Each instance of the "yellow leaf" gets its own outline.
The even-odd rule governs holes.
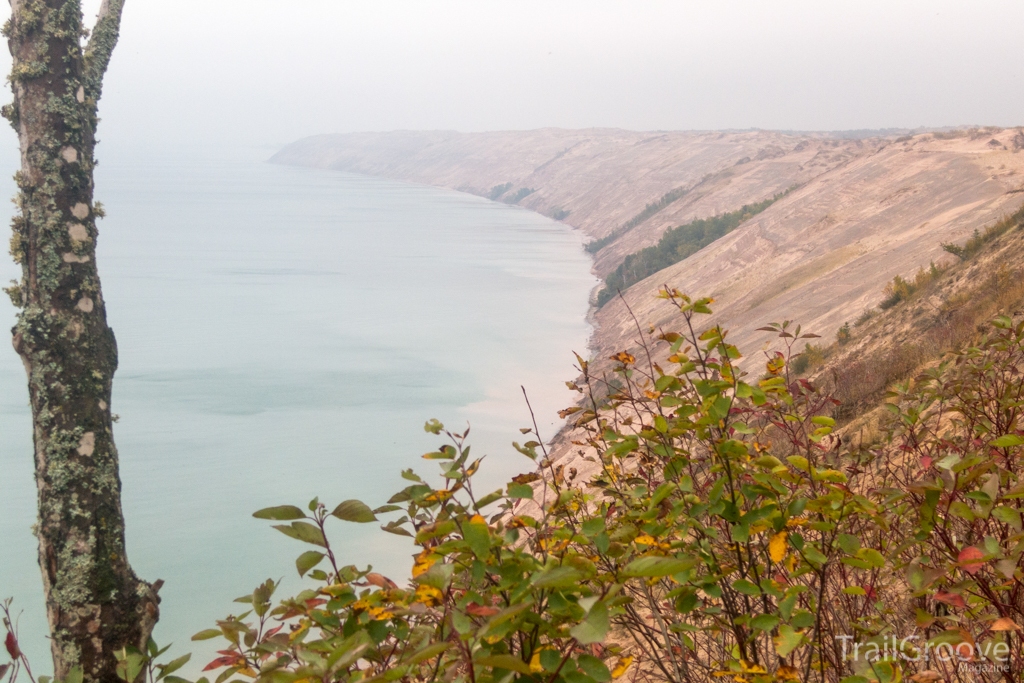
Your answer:
[[[443,502],[451,498],[453,494],[453,491],[445,489],[443,490],[436,490],[424,497],[425,502]]]
[[[531,673],[540,673],[543,671],[543,667],[540,662],[540,651],[538,650],[533,653],[530,661],[529,666]]]
[[[624,675],[634,660],[634,656],[627,656],[621,658],[611,674],[613,678],[618,678]]]
[[[310,625],[308,621],[304,621],[298,629],[294,631],[289,634],[289,642],[293,643],[300,640],[309,630]]]
[[[417,587],[416,592],[416,602],[429,606],[435,606],[441,603],[443,596],[442,592],[437,588],[424,584]]]
[[[755,664],[751,664],[745,660],[741,660],[740,662],[743,674],[744,673],[762,674],[767,673],[765,668],[759,665]]]
[[[995,631],[1020,631],[1022,628],[1009,618],[1003,617],[995,620],[990,627],[990,630]]]
[[[428,570],[436,563],[437,558],[426,550],[417,555],[412,572],[412,577],[415,578],[423,574]]]
[[[384,621],[392,618],[395,614],[382,607],[373,607],[368,610],[369,614],[376,620],[380,621]]]
[[[788,532],[782,531],[773,536],[769,544],[769,554],[773,562],[779,563],[784,559],[788,548]]]
[[[787,665],[784,665],[779,667],[775,674],[776,680],[783,681],[799,681],[799,673],[795,668]]]

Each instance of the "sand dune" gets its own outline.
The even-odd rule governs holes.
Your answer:
[[[912,136],[846,139],[841,136],[768,132],[647,132],[548,129],[533,131],[462,134],[451,132],[407,132],[321,136],[302,140],[284,149],[273,160],[278,163],[337,169],[456,189],[515,203],[548,216],[559,216],[594,239],[617,235],[595,258],[595,272],[604,277],[628,254],[655,243],[668,227],[738,208],[798,184],[799,188],[706,249],[628,289],[624,297],[641,323],[673,328],[672,310],[652,296],[666,284],[697,296],[715,296],[716,321],[732,330],[732,339],[746,349],[756,349],[769,338],[755,329],[770,321],[798,320],[807,328],[830,338],[841,325],[880,301],[884,285],[896,275],[911,275],[919,268],[945,256],[940,243],[960,241],[1024,203],[1024,136],[1019,129],[977,129]],[[596,313],[595,357],[602,360],[615,351],[635,348],[636,329],[622,301],[613,300]],[[649,205],[676,189],[682,196],[643,220],[634,220]]]

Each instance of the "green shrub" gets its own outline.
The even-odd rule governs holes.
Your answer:
[[[509,182],[492,187],[487,196],[490,200],[495,201],[512,188],[513,183]]]
[[[908,299],[920,290],[928,286],[948,270],[948,266],[938,266],[933,261],[928,269],[920,268],[916,274],[913,280],[906,280],[898,275],[887,285],[883,292],[885,298],[879,305],[880,310],[887,310]]]
[[[926,667],[892,657],[869,663],[842,658],[834,636],[849,633],[866,642],[923,623],[944,639],[962,642],[964,624],[994,619],[997,605],[988,598],[1020,578],[1018,465],[998,462],[966,432],[958,459],[943,459],[941,467],[973,466],[982,472],[957,490],[976,521],[988,510],[990,541],[965,526],[952,550],[938,551],[947,514],[944,475],[921,481],[913,468],[940,462],[904,459],[879,467],[888,456],[854,450],[833,435],[832,399],[791,374],[792,347],[807,336],[787,324],[771,326],[787,349],[770,356],[762,380],[750,384],[733,364],[741,355],[717,327],[696,335],[665,333],[648,343],[667,347],[669,365],[642,367],[628,351],[615,355],[619,383],[601,402],[587,363],[579,359],[583,378],[572,385],[585,399],[572,409],[580,446],[592,446],[598,473],[581,482],[570,463],[552,462],[537,439],[516,448],[538,462],[541,473],[519,476],[502,490],[480,497],[471,486],[479,461],[470,462],[463,435],[447,434],[452,443],[425,457],[443,465],[443,483],[436,488],[407,471],[411,485],[377,510],[350,500],[329,513],[323,504],[265,509],[256,515],[281,520],[281,531],[315,546],[298,560],[300,574],[311,570],[316,586],[273,605],[273,581],[256,590],[249,617],[228,619],[202,637],[221,635],[229,640],[219,665],[228,673],[268,681],[460,680],[601,683],[628,673],[631,680],[712,681],[724,677],[752,683],[785,680],[837,681],[852,675],[887,683]],[[336,561],[324,526],[331,514],[354,522],[398,514],[384,529],[411,535],[419,548],[408,587]],[[947,449],[938,439],[930,446],[916,425],[938,426],[937,388],[954,363],[936,372],[936,380],[898,395],[892,437],[900,449]],[[1024,346],[1024,329],[999,320],[999,338],[972,351],[977,356],[950,386],[984,386],[992,378],[991,361],[1016,364]],[[1003,382],[1004,391],[990,408],[968,389],[953,409],[1008,414],[1017,382]],[[984,437],[1007,458],[1022,459],[1018,426],[999,423]],[[663,296],[677,306],[688,330],[710,303],[665,290]],[[916,614],[910,605],[942,603],[951,610]],[[980,556],[962,550],[967,541],[979,544]],[[969,423],[975,433],[984,420]]]
[[[665,289],[661,296],[677,308],[685,331],[642,340],[641,357],[667,360],[641,363],[627,350],[614,355],[617,384],[609,389],[580,357],[581,380],[570,383],[583,400],[563,413],[573,416],[575,448],[585,449],[581,461],[553,461],[533,427],[519,450],[539,468],[490,493],[473,489],[482,459],[472,459],[465,438],[432,420],[425,428],[448,442],[423,457],[442,467],[436,485],[407,470],[408,486],[376,509],[357,501],[266,508],[254,516],[276,522],[275,529],[307,545],[294,566],[310,582],[298,595],[277,597],[278,583],[269,579],[243,600],[247,609],[195,637],[223,639],[220,656],[206,668],[220,672],[215,680],[269,683],[332,682],[607,683],[616,678],[677,683],[811,681],[846,683],[959,680],[966,665],[1005,666],[996,673],[972,673],[969,680],[1021,680],[1019,624],[1024,624],[1024,420],[1024,324],[999,317],[982,341],[889,395],[892,422],[877,448],[865,450],[834,434],[836,400],[793,372],[794,346],[812,337],[788,323],[769,325],[783,350],[769,353],[762,378],[752,382],[735,364],[742,356],[717,326],[697,333],[711,303]],[[357,523],[384,521],[384,531],[409,536],[417,549],[408,580],[398,581],[346,564],[328,538],[331,518]],[[976,648],[970,657],[918,661],[909,656],[926,644]],[[127,653],[125,671],[162,675],[151,654]],[[880,656],[853,658],[840,641],[847,636],[863,646],[891,644]],[[576,465],[594,472],[581,480]]]
[[[983,246],[994,240],[1012,229],[1016,228],[1024,222],[1024,207],[1022,207],[1012,215],[1003,218],[983,232],[976,229],[971,237],[962,246],[954,243],[942,243],[941,245],[944,250],[962,260],[968,260],[980,252]]]
[[[518,204],[523,199],[536,192],[536,188],[525,188],[525,187],[518,190],[510,197],[503,200],[505,203],[512,204]]]
[[[842,346],[848,343],[852,338],[851,328],[849,322],[845,322],[837,331],[836,338],[837,343]]]

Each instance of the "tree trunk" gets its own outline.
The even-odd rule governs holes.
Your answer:
[[[14,346],[26,366],[33,419],[39,514],[37,534],[56,678],[62,678],[76,665],[82,668],[86,681],[117,681],[115,653],[127,647],[144,651],[158,616],[156,589],[134,575],[126,556],[117,454],[112,434],[111,387],[117,364],[116,339],[107,324],[95,257],[96,221],[103,211],[93,200],[95,130],[103,77],[118,37],[123,0],[105,0],[88,44],[78,0],[11,0],[12,18],[3,28],[13,56],[12,86],[15,101],[3,109],[20,139],[21,169],[17,174],[19,215],[14,219],[10,253],[23,268],[22,280],[6,290],[20,311],[13,333]]]

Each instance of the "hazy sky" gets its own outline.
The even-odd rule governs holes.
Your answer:
[[[321,132],[409,129],[477,130],[604,126],[637,129],[705,129],[714,128],[837,129],[1024,123],[1024,57],[1021,52],[1022,0],[962,1],[840,0],[619,0],[127,0],[122,33],[101,106],[101,138],[109,143],[164,147],[188,142],[273,145]],[[86,0],[87,14],[93,16],[100,0]]]

